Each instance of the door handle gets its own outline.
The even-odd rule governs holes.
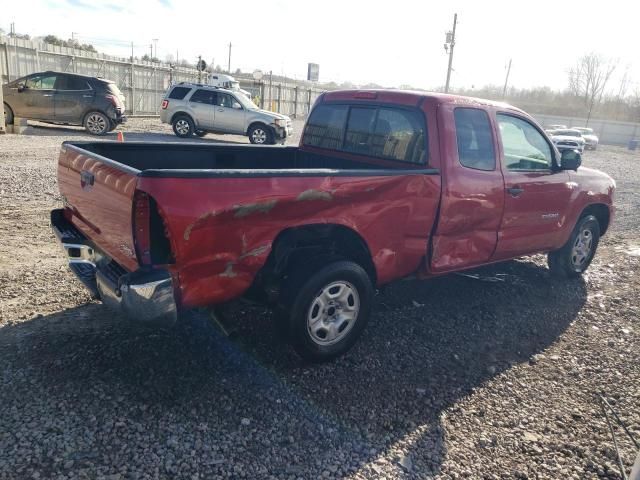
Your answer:
[[[221,108],[217,110],[220,112],[224,112],[224,109]]]
[[[511,196],[516,197],[520,196],[521,193],[523,193],[524,189],[523,189],[519,186],[515,185],[517,186],[506,188],[507,191]]]
[[[43,97],[49,97],[53,96],[53,94],[43,94]]]

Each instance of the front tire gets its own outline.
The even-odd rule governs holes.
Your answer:
[[[186,138],[191,136],[195,131],[195,127],[193,122],[191,118],[185,115],[180,115],[174,119],[172,124],[175,135],[181,138]]]
[[[594,256],[598,246],[600,237],[600,228],[599,223],[595,216],[591,215],[586,215],[579,220],[566,244],[561,249],[548,253],[548,264],[552,275],[561,278],[574,278],[580,276],[589,266]]]
[[[85,116],[84,125],[85,130],[92,135],[101,136],[105,135],[109,131],[111,124],[110,119],[104,114],[95,110],[94,112],[90,112]]]
[[[274,143],[273,134],[270,128],[261,124],[254,125],[249,129],[248,136],[251,144],[266,145],[270,145]]]
[[[3,103],[4,112],[5,120],[5,125],[12,125],[14,122],[14,115],[12,109],[5,103]]]
[[[370,317],[373,294],[373,286],[370,278],[363,268],[351,261],[336,261],[323,267],[310,271],[300,270],[285,282],[285,294],[290,299],[284,310],[282,320],[292,346],[303,359],[313,362],[324,362],[342,355],[353,346],[362,333]]]

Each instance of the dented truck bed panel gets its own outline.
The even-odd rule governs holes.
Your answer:
[[[182,305],[187,306],[224,302],[244,293],[270,254],[274,240],[286,229],[304,225],[323,224],[341,225],[354,231],[363,239],[371,254],[379,283],[385,283],[416,271],[427,251],[427,240],[435,219],[440,193],[440,178],[434,170],[419,173],[373,176],[348,176],[348,171],[339,176],[253,176],[249,173],[235,178],[169,178],[140,177],[138,188],[154,197],[166,225],[175,259],[172,269],[178,278]]]

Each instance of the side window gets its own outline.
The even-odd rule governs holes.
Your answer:
[[[422,163],[425,152],[426,135],[424,122],[417,112],[405,110],[386,108],[380,108],[378,114],[371,142],[371,152],[373,156],[414,163]]]
[[[503,114],[498,114],[497,118],[504,151],[505,163],[505,167],[510,170],[548,170],[552,167],[553,157],[552,151],[550,146],[540,132],[530,123],[520,118],[514,116]]]
[[[174,87],[167,98],[172,99],[180,100],[184,99],[186,95],[190,92],[191,88],[185,87]]]
[[[75,91],[79,91],[92,89],[85,78],[68,75],[58,75],[56,80],[55,87],[57,90],[66,91],[64,90]]]
[[[370,154],[371,146],[371,137],[376,115],[376,108],[352,107],[349,113],[349,118],[347,124],[345,140],[343,150],[356,153]]]
[[[473,108],[455,108],[454,113],[458,154],[460,164],[468,168],[489,171],[495,170],[496,163],[493,139],[488,115],[485,111]]]
[[[56,75],[50,75],[48,76],[40,76],[32,77],[27,80],[25,84],[27,88],[36,89],[53,89],[56,81]]]
[[[214,105],[216,104],[216,92],[208,90],[202,89],[198,89],[190,97],[189,101],[193,103],[200,103]]]
[[[303,145],[307,145],[336,150],[341,147],[344,128],[347,115],[348,107],[344,105],[320,105],[313,110],[305,126],[302,141]]]
[[[216,105],[227,108],[241,108],[240,104],[236,100],[233,96],[228,94],[222,93],[217,93],[217,100]],[[238,106],[234,106],[234,104],[237,105]]]

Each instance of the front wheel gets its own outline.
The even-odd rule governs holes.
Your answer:
[[[599,223],[595,216],[591,215],[586,215],[579,220],[566,244],[561,249],[548,253],[548,265],[553,276],[564,278],[572,278],[581,275],[589,266],[595,254],[599,243],[600,233]]]
[[[260,144],[258,145],[272,144],[274,143],[273,134],[269,128],[263,125],[255,125],[250,128],[248,133],[249,139],[252,144]]]
[[[87,132],[91,134],[100,136],[104,135],[109,131],[111,124],[110,120],[105,114],[95,111],[97,112],[91,112],[86,115],[84,122],[84,127]]]
[[[298,354],[307,361],[323,362],[334,358],[348,351],[354,344],[362,333],[370,317],[373,294],[373,285],[368,275],[362,267],[352,261],[336,261],[314,271],[301,271],[291,276],[285,286],[290,302],[285,308],[283,320],[288,331],[290,341]]]

